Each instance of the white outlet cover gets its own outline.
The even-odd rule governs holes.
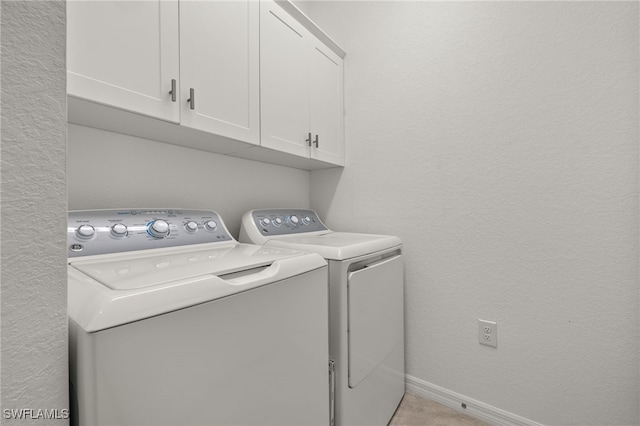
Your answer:
[[[485,345],[497,348],[497,324],[496,322],[479,319],[478,322],[478,339],[479,343]]]

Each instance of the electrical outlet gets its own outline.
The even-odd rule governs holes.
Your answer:
[[[478,339],[480,344],[497,347],[497,323],[495,322],[478,319]]]

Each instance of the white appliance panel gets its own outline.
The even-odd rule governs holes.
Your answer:
[[[403,295],[403,281],[396,278],[403,275],[403,264],[400,255],[390,258],[375,262],[348,274],[348,286],[349,356],[349,388],[356,388],[363,379],[382,363],[402,339],[404,334]]]
[[[95,333],[86,333],[73,322],[71,328],[77,350],[74,356],[76,367],[73,373],[80,410],[80,424],[133,426],[156,425],[327,425],[329,420],[328,367],[328,321],[326,305],[317,301],[327,299],[326,269],[322,268],[307,274],[214,301]]]
[[[68,223],[68,300],[72,420],[82,426],[188,425],[328,425],[330,420],[327,262],[320,255],[237,243],[229,234],[221,218],[213,211],[170,209],[121,209],[70,212]]]
[[[334,418],[336,426],[385,426],[390,421],[405,392],[404,353],[404,285],[402,261],[402,242],[398,237],[332,231],[325,226],[314,211],[301,209],[263,209],[246,212],[243,216],[239,241],[316,253],[328,260],[329,266],[330,357],[335,363],[335,385]]]

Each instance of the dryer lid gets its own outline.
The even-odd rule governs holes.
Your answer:
[[[338,232],[333,232],[329,232],[303,235],[298,234],[274,237],[269,239],[265,245],[269,247],[278,247],[314,253],[318,253],[326,259],[333,260],[344,260],[373,253],[384,250],[402,246],[402,241],[397,237],[393,236],[369,234]]]

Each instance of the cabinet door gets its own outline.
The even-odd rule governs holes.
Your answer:
[[[181,124],[201,130],[259,145],[260,127],[259,106],[259,4],[256,0],[230,1],[180,1],[180,63],[182,94],[181,99]],[[191,88],[194,92],[194,103],[188,103]]]
[[[310,83],[310,129],[316,142],[311,150],[311,158],[344,166],[343,82],[343,60],[337,55],[318,41],[316,41],[311,52]]]
[[[171,82],[173,78],[179,86],[178,19],[178,0],[132,1],[91,1],[67,1],[67,89],[69,95],[169,121],[179,122],[179,103],[171,101]]]
[[[309,129],[308,60],[309,34],[305,28],[273,2],[261,2],[261,20],[260,24],[261,40],[260,50],[261,64],[261,145],[267,147],[301,156],[309,157],[309,146],[307,141]]]

